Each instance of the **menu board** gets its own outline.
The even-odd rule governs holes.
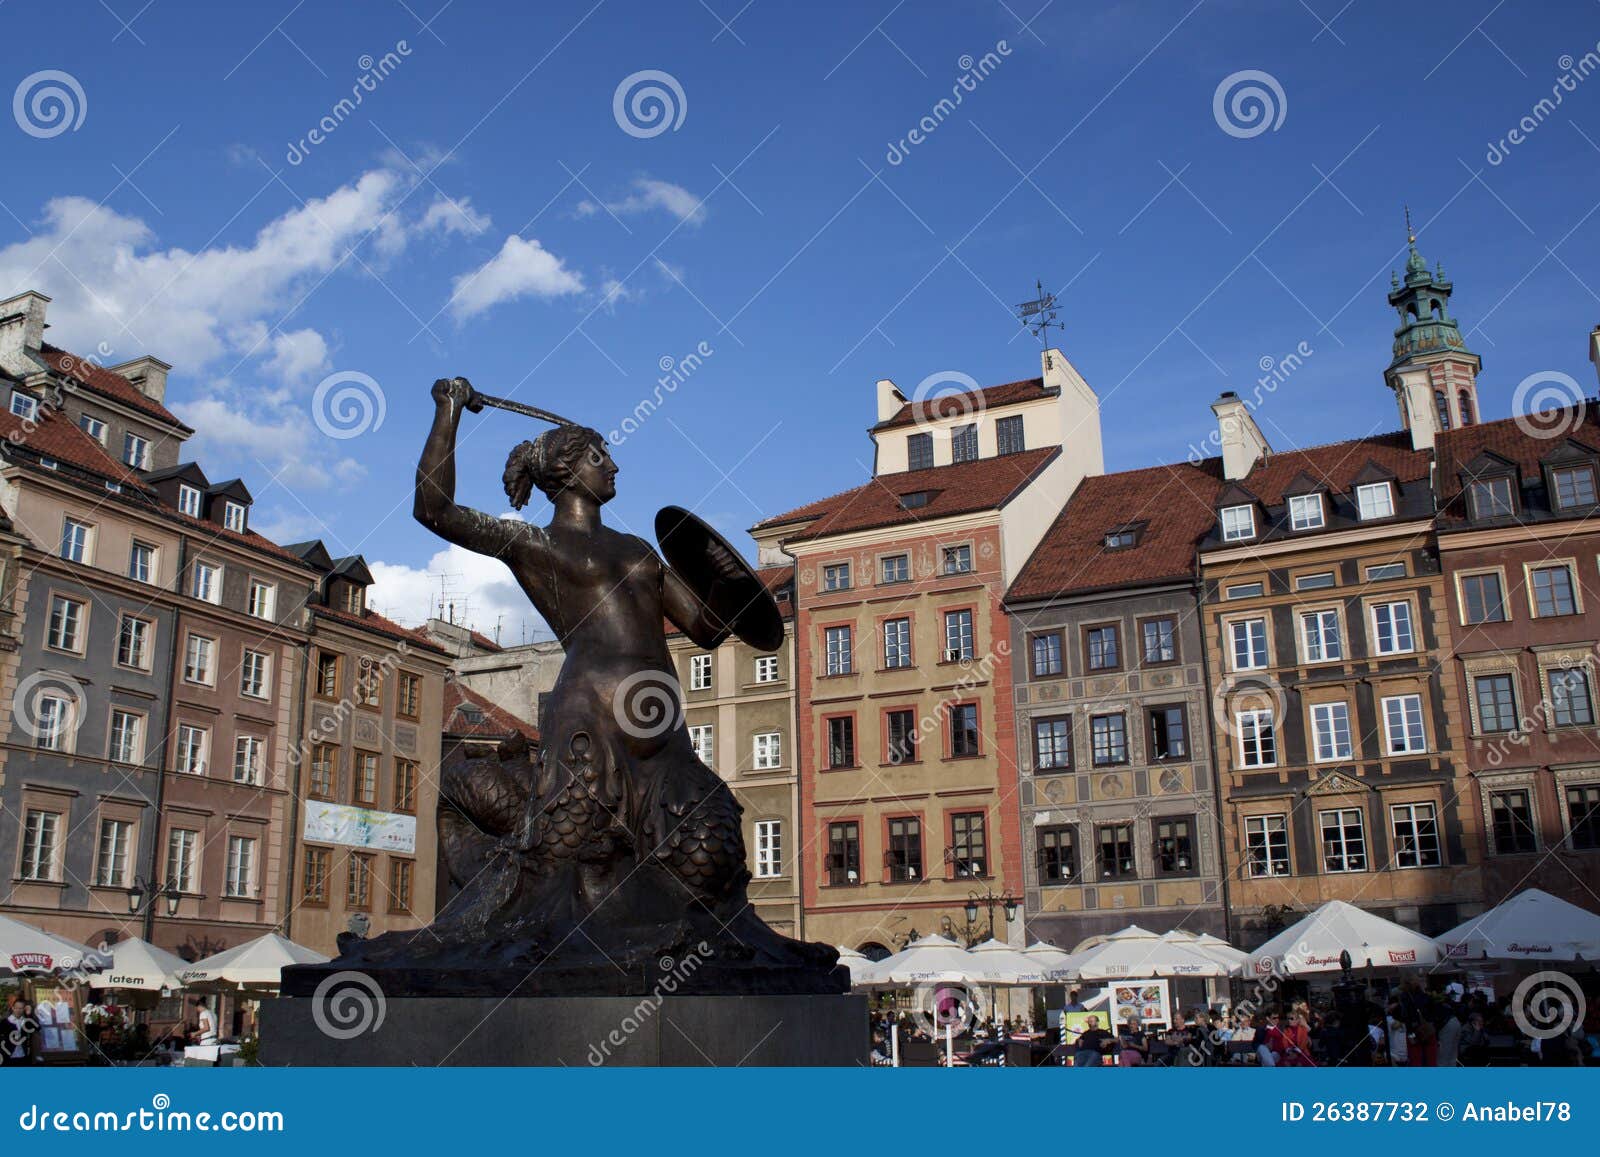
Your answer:
[[[1171,1022],[1169,983],[1163,979],[1142,980],[1118,982],[1110,987],[1110,1002],[1114,1030],[1136,1019],[1146,1031],[1154,1026],[1168,1027]]]
[[[36,983],[34,987],[35,1003],[35,1018],[39,1027],[39,1047],[42,1053],[76,1052],[79,1048],[78,1035],[68,989]]]

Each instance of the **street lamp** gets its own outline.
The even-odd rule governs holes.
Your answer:
[[[989,938],[994,938],[994,910],[997,905],[1003,907],[1007,923],[1015,918],[1019,900],[1010,896],[997,896],[986,889],[984,893],[970,892],[964,908],[964,913],[969,929],[977,923],[980,906],[987,910]]]
[[[136,876],[133,886],[128,889],[129,914],[138,915],[154,905],[158,899],[165,899],[166,915],[170,918],[176,915],[182,892],[171,878],[158,888],[150,884],[141,876]]]

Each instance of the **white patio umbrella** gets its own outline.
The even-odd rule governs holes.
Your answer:
[[[1538,889],[1527,889],[1492,909],[1465,922],[1438,938],[1439,946],[1448,960],[1490,959],[1571,961],[1575,959],[1600,960],[1600,916]]]
[[[75,968],[93,953],[89,948],[12,918],[0,915],[0,974],[15,975],[52,972]]]
[[[874,962],[859,951],[838,945],[839,964],[846,966],[850,973],[852,987],[866,987],[872,983],[869,978]]]
[[[184,966],[178,978],[185,985],[225,983],[243,986],[278,987],[281,982],[281,972],[284,967],[296,964],[328,962],[329,957],[299,945],[275,933],[268,934]]]
[[[191,966],[181,958],[142,939],[130,938],[111,946],[108,960],[103,968],[87,976],[86,981],[91,987],[149,991],[169,990],[184,987],[178,975]]]
[[[871,983],[900,985],[939,984],[961,985],[968,983],[973,967],[971,956],[964,948],[945,937],[933,934],[913,942],[905,949],[875,964],[867,975]]]
[[[1402,967],[1434,964],[1441,958],[1436,942],[1419,933],[1342,901],[1333,899],[1248,954],[1245,975],[1265,976],[1275,972],[1291,974],[1338,971],[1341,951],[1349,951],[1353,967]]]
[[[1226,968],[1231,976],[1244,966],[1248,954],[1209,934],[1196,934],[1175,929],[1161,935],[1163,940],[1179,944],[1186,948],[1216,960]]]
[[[1074,979],[1076,975],[1074,968],[1075,956],[1052,945],[1039,941],[1023,950],[1024,954],[1037,960],[1044,969],[1046,980],[1053,983]]]
[[[975,982],[994,987],[1039,985],[1047,982],[1045,965],[1038,956],[1031,955],[993,938],[972,947],[970,954],[973,960],[971,977]]]
[[[1203,978],[1228,976],[1231,970],[1229,966],[1186,945],[1143,930],[1141,935],[1129,934],[1125,933],[1111,937],[1076,958],[1074,964],[1081,978],[1088,980],[1119,980],[1128,978],[1187,977]]]

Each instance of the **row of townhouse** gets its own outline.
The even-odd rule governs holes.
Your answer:
[[[1387,294],[1398,323],[1384,380],[1398,407],[1400,431],[1303,449],[1274,451],[1253,415],[1272,399],[1218,398],[1212,458],[1104,474],[1097,397],[1060,350],[1045,350],[1039,377],[932,399],[879,381],[873,477],[865,484],[769,519],[751,529],[766,564],[793,563],[794,817],[781,831],[778,872],[794,882],[804,934],[879,955],[934,931],[966,940],[1044,938],[1067,948],[1129,924],[1210,932],[1253,944],[1327,899],[1347,900],[1433,934],[1533,884],[1592,907],[1600,870],[1600,737],[1593,669],[1600,631],[1600,403],[1483,423],[1476,390],[1480,365],[1449,309],[1453,285],[1415,251]]]
[[[4,569],[0,660],[0,910],[79,942],[99,944],[138,935],[191,960],[275,930],[326,953],[358,914],[375,931],[424,925],[433,915],[436,876],[434,823],[447,653],[422,634],[396,626],[364,605],[372,577],[359,557],[332,558],[320,542],[281,547],[250,528],[251,493],[239,478],[214,483],[181,452],[193,432],[165,407],[166,364],[149,357],[107,369],[45,341],[47,297],[31,292],[0,304],[0,564]]]

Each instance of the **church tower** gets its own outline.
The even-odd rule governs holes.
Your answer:
[[[1387,302],[1398,312],[1399,324],[1394,333],[1393,359],[1385,374],[1387,383],[1395,394],[1403,426],[1411,433],[1414,449],[1431,449],[1437,431],[1480,421],[1475,382],[1482,360],[1467,349],[1456,319],[1450,314],[1449,303],[1453,287],[1438,264],[1431,272],[1416,247],[1416,238],[1407,209],[1408,255],[1404,279],[1394,273]]]

